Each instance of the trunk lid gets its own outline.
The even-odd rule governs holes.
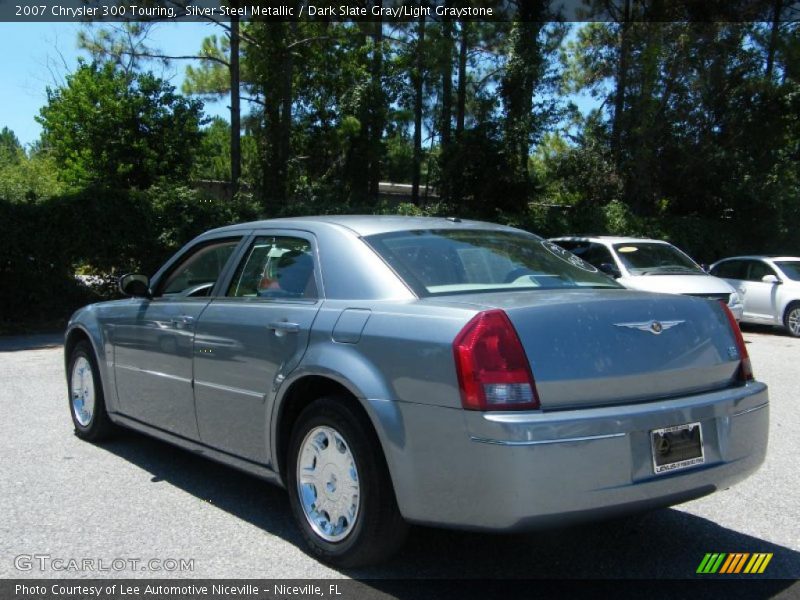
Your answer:
[[[733,385],[740,361],[735,339],[722,308],[718,302],[685,296],[646,293],[623,290],[582,290],[578,289],[511,293],[476,294],[433,300],[456,304],[468,303],[482,309],[497,308],[504,310],[517,331],[531,366],[543,411],[654,400],[679,395],[701,392]]]

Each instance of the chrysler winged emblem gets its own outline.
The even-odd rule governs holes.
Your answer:
[[[686,321],[680,320],[664,321],[650,320],[652,321],[616,323],[615,326],[639,330],[651,333],[655,335],[659,335],[664,331],[681,324]]]

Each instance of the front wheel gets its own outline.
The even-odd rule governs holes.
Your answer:
[[[103,390],[95,357],[91,346],[85,341],[81,341],[75,346],[70,357],[68,372],[69,405],[75,433],[79,438],[89,441],[99,441],[109,436],[113,431],[114,427],[110,420],[106,411]]]
[[[340,567],[354,567],[379,562],[395,552],[403,543],[408,527],[399,512],[387,467],[376,436],[365,416],[349,404],[349,398],[327,397],[313,402],[301,413],[293,430],[288,454],[287,477],[291,508],[306,543],[315,557]]]
[[[784,325],[789,334],[795,337],[800,337],[800,303],[792,303],[786,310],[784,317]]]

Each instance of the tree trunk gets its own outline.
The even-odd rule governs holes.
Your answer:
[[[420,203],[419,191],[421,174],[422,148],[422,135],[423,93],[423,48],[425,32],[425,17],[421,15],[419,19],[416,54],[416,65],[414,75],[414,91],[415,95],[414,106],[413,164],[412,181],[412,201],[415,205]]]
[[[241,172],[241,133],[240,110],[240,71],[239,48],[240,44],[239,31],[239,17],[231,16],[230,43],[230,70],[231,92],[231,126],[230,155],[231,165],[230,172],[232,193],[237,194]],[[234,9],[238,7],[238,0],[232,0],[231,5]]]
[[[281,68],[282,80],[281,103],[279,160],[279,201],[284,202],[288,199],[289,164],[291,153],[291,135],[292,121],[294,56],[292,50],[287,48],[285,56],[285,61]],[[283,40],[287,47],[296,37],[297,21],[290,21],[288,31],[289,35]]]
[[[542,74],[542,56],[538,38],[542,25],[540,21],[541,2],[527,4],[520,9],[519,20],[513,24],[510,35],[511,47],[504,77],[501,86],[501,90],[505,111],[505,121],[504,126],[506,153],[511,171],[512,180],[518,187],[520,194],[524,195],[529,181],[528,160],[532,137],[537,127],[533,110],[533,96]]]
[[[459,46],[458,67],[458,81],[457,96],[456,119],[456,137],[460,138],[463,132],[465,123],[466,94],[467,74],[467,60],[469,25],[468,21],[461,21],[461,33]]]
[[[614,114],[612,124],[612,132],[611,149],[619,172],[622,163],[621,152],[622,120],[623,122],[627,86],[628,68],[630,49],[629,31],[631,23],[631,0],[625,0],[618,41],[619,45],[619,59],[617,63],[616,82],[616,87],[614,101]]]
[[[776,52],[779,39],[781,16],[783,5],[783,0],[774,0],[773,11],[773,17],[771,26],[770,39],[768,48],[766,70],[765,74],[768,81],[772,81]]]
[[[370,112],[371,120],[369,130],[369,197],[376,202],[379,194],[379,186],[383,153],[383,132],[385,124],[385,118],[386,108],[382,82],[383,70],[383,47],[382,22],[380,18],[374,23],[373,50],[371,69],[372,86],[373,90]],[[377,0],[374,5],[379,7],[383,6],[381,0]]]
[[[453,49],[453,23],[451,19],[446,17],[442,25],[443,39],[443,45],[441,56],[442,97],[440,133],[441,147],[441,151],[443,155],[447,153],[449,149],[451,136],[452,103]]]

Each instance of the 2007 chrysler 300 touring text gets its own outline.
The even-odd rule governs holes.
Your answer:
[[[733,484],[754,471],[764,459],[768,434],[767,386],[754,380],[742,336],[726,305],[710,299],[629,291],[557,245],[515,228],[456,219],[334,216],[261,221],[215,229],[191,241],[150,279],[139,274],[121,277],[120,288],[130,298],[87,306],[71,317],[65,347],[70,409],[77,436],[97,441],[122,424],[286,486],[300,531],[314,556],[341,567],[383,560],[402,543],[408,523],[497,531],[511,531],[676,504]]]

